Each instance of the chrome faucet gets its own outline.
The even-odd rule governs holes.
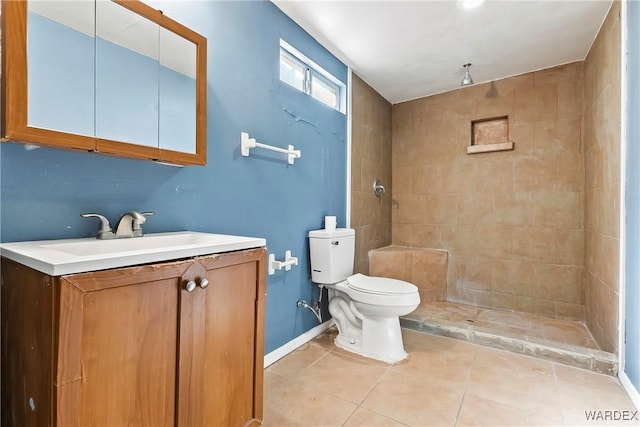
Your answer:
[[[142,237],[143,234],[141,225],[146,222],[146,217],[153,215],[153,212],[145,212],[141,213],[134,211],[129,211],[122,215],[118,223],[115,234],[115,238],[128,237]]]
[[[142,237],[143,233],[141,225],[146,222],[146,217],[153,215],[153,212],[144,212],[140,213],[135,211],[129,211],[122,215],[114,232],[111,227],[107,218],[99,214],[91,213],[81,214],[81,217],[86,218],[95,217],[100,220],[100,227],[97,235],[97,239],[110,239],[136,237]]]

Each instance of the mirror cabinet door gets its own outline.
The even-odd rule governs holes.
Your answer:
[[[27,81],[27,125],[31,127],[65,132],[93,137],[94,133],[94,104],[95,4],[93,0],[74,0],[70,1],[29,1],[27,9],[27,62],[28,66]]]
[[[159,80],[159,145],[162,150],[169,150],[192,154],[196,153],[196,53],[196,45],[189,40],[162,27],[160,31]]]
[[[125,157],[149,159],[180,164],[206,164],[206,38],[165,16],[162,12],[136,0],[68,0],[62,1],[19,0],[3,2],[2,18],[4,50],[2,95],[4,104],[1,137],[16,141],[101,152]]]
[[[158,24],[110,0],[96,0],[96,74],[95,79],[96,101],[96,136],[102,139],[158,148],[158,74],[159,32],[160,28]]]

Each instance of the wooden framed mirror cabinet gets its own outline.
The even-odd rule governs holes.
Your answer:
[[[131,158],[146,159],[181,165],[206,165],[206,138],[207,42],[206,38],[151,7],[137,0],[80,0],[53,2],[19,0],[2,2],[2,67],[2,139],[8,141],[89,151]]]

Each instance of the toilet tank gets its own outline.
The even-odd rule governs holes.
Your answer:
[[[345,279],[353,274],[355,243],[355,231],[352,229],[338,229],[332,230],[315,230],[309,232],[310,261],[311,265],[312,282],[322,284],[331,284],[339,282]]]

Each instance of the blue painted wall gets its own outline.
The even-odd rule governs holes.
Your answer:
[[[279,39],[283,38],[345,83],[348,69],[269,2],[162,2],[156,5],[170,16],[208,38],[208,163],[206,167],[179,168],[142,161],[45,148],[28,151],[22,144],[0,144],[0,240],[4,242],[30,240],[84,237],[95,235],[98,223],[78,217],[82,212],[101,212],[115,222],[117,215],[131,209],[156,211],[145,225],[146,232],[189,230],[266,237],[269,251],[281,259],[288,248],[301,262],[289,272],[278,272],[268,280],[265,352],[269,352],[315,326],[317,322],[311,312],[296,308],[297,299],[315,300],[319,291],[309,280],[307,231],[321,227],[324,214],[337,215],[339,225],[345,225],[346,177],[346,116],[279,82]],[[282,155],[257,149],[247,158],[240,156],[240,131],[247,131],[260,142],[281,146],[292,144],[302,151],[302,157],[289,167]]]
[[[626,295],[625,306],[625,372],[637,390],[640,390],[640,238],[640,167],[640,120],[640,84],[637,77],[640,73],[640,6],[640,1],[629,1],[626,21],[628,34],[627,58],[628,62],[627,73],[627,142],[626,179],[626,234],[625,291]]]

